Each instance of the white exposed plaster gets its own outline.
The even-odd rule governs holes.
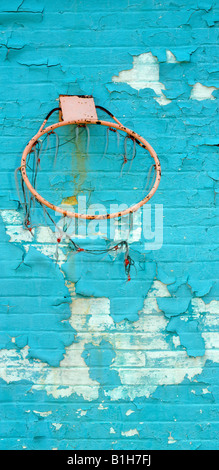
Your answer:
[[[87,414],[87,410],[79,409],[76,411],[76,414],[79,414],[78,418],[82,416],[85,416]]]
[[[0,213],[4,222],[10,225],[14,225],[12,224],[18,225],[22,225],[23,221],[22,220],[21,214],[17,211],[13,209],[9,210],[0,210]]]
[[[37,242],[42,243],[46,241],[46,243],[56,243],[57,241],[57,237],[55,234],[49,227],[45,226],[40,226],[36,228],[36,232],[35,235]]]
[[[105,298],[75,298],[75,292],[73,283],[66,283],[72,298],[70,323],[75,330],[79,332],[76,338],[77,342],[66,348],[65,356],[58,367],[51,367],[39,360],[29,361],[28,357],[29,347],[27,346],[20,350],[10,349],[0,350],[0,377],[8,383],[21,380],[29,380],[34,383],[33,389],[44,389],[48,395],[52,394],[54,398],[67,397],[74,393],[90,401],[98,398],[100,385],[97,381],[90,378],[89,368],[81,357],[86,343],[92,343],[97,347],[102,340],[108,341],[113,347],[115,354],[115,358],[111,365],[111,369],[117,371],[122,384],[112,389],[103,391],[112,399],[124,399],[144,396],[149,397],[159,385],[176,384],[181,383],[186,376],[190,379],[202,372],[206,360],[219,361],[219,340],[218,336],[211,327],[217,323],[219,311],[219,301],[213,301],[206,305],[201,298],[194,298],[191,303],[194,317],[201,318],[202,324],[202,335],[205,342],[206,352],[203,357],[188,357],[186,351],[176,350],[171,343],[166,340],[166,328],[168,321],[158,307],[156,297],[171,297],[167,287],[159,281],[155,281],[146,298],[138,320],[134,322],[123,321],[116,324],[110,314],[110,300]],[[8,225],[19,222],[19,214],[14,211],[1,211],[2,218]],[[43,229],[38,231],[38,240],[42,241],[35,247],[40,246],[44,249],[52,245],[46,242],[45,238],[50,242],[48,231]],[[107,409],[101,403],[97,409]],[[174,346],[178,345],[176,337],[174,337]],[[16,240],[22,242],[23,238],[18,236]],[[52,248],[50,253],[44,253],[51,258]]]
[[[173,437],[171,434],[171,433],[170,431],[168,438],[168,444],[173,444],[177,442]]]
[[[169,63],[179,63],[179,61],[177,61],[175,56],[170,50],[166,50],[166,62]]]
[[[59,423],[52,423],[52,424],[55,428],[57,432],[63,425]]]
[[[64,253],[63,248],[65,245],[65,240],[63,236],[62,242],[57,245],[57,235],[52,231],[50,227],[44,226],[35,227],[34,239],[30,232],[25,228],[23,226],[23,221],[19,212],[15,210],[4,211],[6,210],[0,210],[0,213],[4,222],[7,235],[10,237],[10,242],[15,243],[23,243],[27,252],[30,245],[34,247],[43,254],[54,260],[58,260],[57,264],[61,267],[64,262],[66,261],[67,257]],[[142,235],[142,224],[141,220],[142,216],[142,210],[141,210],[133,214],[133,225],[130,230],[129,217],[123,217],[118,225],[118,221],[114,221],[114,241],[118,242],[127,238],[128,243],[133,243],[139,241]],[[86,235],[83,236],[79,235],[75,235],[74,238],[85,239]],[[98,236],[103,236],[100,232]],[[95,231],[96,237],[98,235]]]
[[[136,429],[131,429],[127,431],[123,432],[121,432],[121,435],[128,437],[135,436],[133,435],[138,435],[139,437],[139,433],[137,429],[135,428]]]
[[[10,241],[15,243],[18,242],[31,242],[33,241],[33,237],[32,234],[21,225],[7,225],[5,226],[7,235],[9,235],[10,239]]]
[[[219,301],[212,301],[207,305],[200,299],[194,299],[193,308],[196,313],[204,312],[202,329],[207,353],[202,357],[188,357],[185,350],[176,350],[166,339],[166,328],[168,321],[159,309],[156,301],[156,297],[169,297],[170,293],[165,285],[158,281],[155,281],[145,300],[143,309],[137,321],[132,323],[125,321],[115,323],[110,314],[110,304],[109,299],[101,298],[73,298],[71,309],[70,323],[78,332],[77,341],[66,348],[66,354],[59,367],[51,367],[47,364],[37,360],[29,362],[28,357],[29,346],[25,347],[19,351],[12,349],[0,350],[0,377],[8,383],[21,380],[31,380],[34,384],[32,389],[45,389],[48,395],[52,394],[54,398],[67,397],[74,393],[89,401],[97,399],[100,385],[97,381],[90,379],[89,368],[81,356],[84,350],[85,343],[91,343],[98,346],[103,339],[111,343],[115,352],[115,360],[110,367],[119,373],[121,384],[113,389],[104,391],[113,400],[139,397],[144,396],[149,397],[159,385],[180,384],[186,376],[190,379],[202,372],[206,360],[219,361],[218,342],[217,333],[206,331],[219,313]],[[100,404],[97,408],[104,409],[108,408]],[[120,354],[124,349],[128,350],[126,354]],[[106,327],[103,331],[102,321]]]
[[[52,415],[52,411],[42,412],[34,410],[33,411],[34,413],[40,415],[42,417],[46,417],[50,415],[51,413]]]
[[[153,56],[151,52],[148,52],[133,57],[133,68],[129,70],[120,71],[118,76],[113,76],[111,80],[115,83],[126,83],[133,88],[137,90],[148,88],[153,89],[157,96],[158,97],[153,98],[161,105],[165,105],[169,104],[172,100],[167,99],[161,90],[165,90],[165,85],[159,81],[159,63],[157,57]]]
[[[130,409],[126,411],[126,416],[128,416],[132,414],[133,413],[135,413],[133,412],[135,411]]]
[[[120,221],[116,219],[114,219],[114,241],[118,242],[122,240],[127,240],[128,243],[132,243],[136,242],[140,240],[142,235],[142,209],[140,208],[138,212],[133,213],[133,224],[131,228],[130,227],[130,220],[129,216],[127,217],[122,217]]]
[[[200,101],[209,99],[211,100],[215,100],[216,98],[211,93],[219,88],[212,86],[209,87],[202,84],[198,82],[192,88],[190,99]]]
[[[203,313],[207,313],[211,315],[204,317],[211,322],[214,317],[212,316],[216,315],[216,319],[218,318],[219,308],[219,301],[215,300],[212,300],[210,303],[206,304],[202,299],[197,297],[197,298],[192,299],[192,304],[193,314],[195,314],[199,315]]]
[[[180,346],[181,342],[180,344],[180,340],[179,336],[173,335],[172,339],[173,341],[174,346],[176,347]]]
[[[111,427],[109,432],[111,433],[109,434],[115,434],[116,432],[113,427]]]
[[[7,211],[3,210],[0,210],[0,213],[4,222],[7,235],[10,237],[10,242],[15,243],[24,243],[28,244],[23,246],[27,252],[31,244],[39,251],[46,256],[56,261],[58,253],[58,265],[61,266],[66,260],[66,256],[62,249],[62,243],[57,248],[57,239],[55,234],[49,227],[45,226],[40,226],[35,229],[34,239],[32,235],[28,230],[23,227],[23,221],[21,216],[19,212],[15,210],[11,210]]]
[[[104,410],[108,409],[108,407],[104,407],[100,402],[100,405],[98,407],[99,410]]]

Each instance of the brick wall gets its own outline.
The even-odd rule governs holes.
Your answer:
[[[218,431],[218,266],[216,222],[217,174],[218,65],[217,59],[218,12],[215,1],[173,1],[76,1],[14,0],[0,4],[1,40],[1,105],[0,216],[1,223],[0,342],[0,449],[216,449]],[[162,169],[161,184],[147,209],[137,212],[128,236],[126,218],[106,234],[104,225],[83,226],[73,239],[83,248],[104,249],[127,238],[133,262],[128,283],[124,269],[124,252],[116,256],[73,253],[65,237],[57,244],[57,231],[37,204],[32,214],[32,233],[24,227],[24,207],[19,201],[14,178],[25,145],[37,131],[48,112],[58,105],[59,94],[93,94],[96,104],[109,109],[122,123],[146,138],[158,153]],[[90,206],[98,202],[108,211],[113,204],[132,204],[142,198],[152,159],[139,147],[134,155],[133,144],[98,126],[87,129],[64,128],[59,133],[60,145],[55,164],[56,134],[44,142],[37,187],[40,193],[53,202],[77,209],[82,195]],[[156,243],[146,237],[143,229],[145,217],[151,216],[156,238],[156,210],[160,210],[159,225],[162,235]],[[49,118],[51,123],[58,121],[58,113]],[[104,113],[98,109],[99,118],[106,119]],[[129,165],[124,165],[125,151]],[[57,223],[64,222],[55,215]]]

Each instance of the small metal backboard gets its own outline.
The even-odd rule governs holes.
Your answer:
[[[61,110],[59,120],[62,121],[67,121],[84,119],[89,120],[96,120],[98,119],[95,105],[93,97],[90,95],[60,95],[59,98],[60,106]]]

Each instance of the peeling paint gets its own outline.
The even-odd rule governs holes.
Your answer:
[[[211,93],[219,88],[212,86],[207,86],[201,84],[201,83],[197,83],[193,85],[190,97],[192,100],[196,100],[200,101],[207,100],[207,99],[214,100],[216,99],[215,96],[211,95],[213,94]]]
[[[126,83],[136,90],[140,90],[146,88],[151,88],[155,93],[158,97],[154,99],[161,105],[167,105],[172,101],[167,99],[161,90],[165,90],[165,85],[159,81],[159,63],[157,57],[153,56],[151,52],[145,53],[133,57],[133,69],[127,70],[120,72],[118,76],[113,76],[111,80],[115,83]]]
[[[131,429],[127,431],[120,433],[123,435],[121,436],[125,436],[128,437],[138,435],[139,437],[139,433],[137,429]]]
[[[110,429],[110,434],[115,434],[116,432],[112,426]]]
[[[175,444],[177,442],[173,437],[171,434],[171,433],[170,431],[168,438],[168,444]]]
[[[33,413],[34,413],[42,417],[46,417],[52,414],[52,411],[42,412],[34,410],[33,409]]]
[[[56,431],[59,431],[61,429],[62,425],[63,424],[57,423],[52,423],[52,426],[54,426]]]
[[[179,61],[177,61],[175,55],[169,50],[167,50],[166,53],[166,62],[169,63],[179,63]]]
[[[73,299],[72,306],[72,314],[69,321],[73,328],[80,331],[76,337],[77,341],[66,348],[66,353],[58,368],[51,368],[46,364],[39,361],[28,361],[28,345],[19,352],[12,350],[0,350],[0,376],[8,383],[19,380],[23,378],[37,383],[32,386],[33,390],[46,390],[47,394],[51,394],[54,398],[67,397],[74,393],[89,401],[97,399],[99,391],[100,383],[90,377],[90,373],[82,354],[84,350],[85,344],[91,343],[96,347],[103,341],[109,341],[116,352],[115,359],[110,366],[111,370],[118,371],[121,384],[110,390],[105,389],[104,394],[114,400],[133,398],[144,396],[149,397],[155,391],[158,386],[170,384],[179,384],[187,377],[191,379],[202,372],[206,360],[211,360],[219,363],[219,356],[217,347],[218,339],[213,333],[209,335],[204,328],[205,322],[209,327],[212,317],[207,311],[203,321],[203,336],[205,341],[206,351],[204,356],[195,357],[188,357],[186,351],[179,349],[177,354],[173,345],[167,341],[166,327],[168,322],[164,317],[157,305],[157,297],[170,295],[167,289],[162,283],[155,281],[145,301],[143,310],[138,321],[131,324],[124,322],[116,324],[111,319],[108,299]],[[142,354],[143,362],[139,362],[139,350],[144,351]],[[129,353],[123,353],[124,343]],[[81,315],[83,301],[85,314]],[[79,408],[80,416],[85,412]],[[153,371],[154,364],[158,365]],[[126,332],[124,339],[122,332]],[[7,363],[7,369],[3,366]],[[162,357],[159,356],[162,350]],[[37,384],[43,381],[42,385]],[[137,366],[133,369],[133,364]]]
[[[124,2],[117,6],[110,0],[107,7],[85,1],[76,8],[64,0],[61,5],[43,1],[26,0],[22,2],[2,2],[0,15],[4,26],[1,49],[1,78],[4,97],[2,104],[2,151],[0,178],[1,331],[0,336],[0,411],[2,427],[0,449],[69,449],[73,442],[77,449],[189,449],[212,449],[218,446],[218,304],[217,234],[216,229],[218,141],[216,128],[218,112],[217,13],[215,4],[211,0],[201,4],[147,3]],[[128,238],[133,263],[130,283],[126,281],[122,257],[89,257],[82,253],[73,256],[65,239],[57,245],[55,233],[35,207],[33,236],[23,226],[23,207],[19,202],[12,170],[20,165],[20,154],[58,98],[58,94],[93,94],[96,102],[113,112],[124,124],[144,136],[155,149],[161,161],[162,181],[152,203],[162,207],[163,238],[157,251],[144,240],[142,210],[134,214],[132,231],[128,231],[128,221],[124,219],[114,223],[112,239]],[[90,206],[98,201],[107,208],[112,204],[132,204],[143,196],[151,159],[139,148],[132,163],[121,169],[124,159],[124,140],[110,131],[105,157],[107,134],[92,126],[88,145],[86,129],[81,129],[76,140],[74,128],[63,129],[60,135],[60,147],[54,168],[55,135],[51,135],[47,151],[41,158],[38,189],[49,200],[77,209],[79,195],[88,198]],[[88,238],[83,230],[74,236],[85,246],[94,247],[93,232],[97,230],[100,235],[95,247],[106,247],[108,242],[101,228],[92,226]],[[151,212],[151,225],[155,227],[156,220]],[[98,118],[106,118],[99,108]],[[132,146],[127,158],[132,159]],[[57,24],[60,39],[57,45]],[[54,114],[50,122],[59,118]]]

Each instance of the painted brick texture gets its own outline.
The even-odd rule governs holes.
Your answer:
[[[217,222],[218,174],[218,28],[219,12],[216,2],[129,0],[88,1],[2,0],[0,7],[1,39],[1,88],[0,233],[1,277],[0,286],[0,449],[214,449],[218,448],[218,365],[219,361],[218,326],[219,303],[218,284],[218,226]],[[93,95],[96,105],[107,107],[124,125],[143,136],[158,153],[162,169],[161,183],[151,203],[134,215],[129,233],[127,219],[107,225],[94,223],[81,225],[73,240],[83,248],[104,249],[127,238],[133,263],[129,283],[124,269],[124,252],[115,256],[74,252],[64,237],[57,244],[57,231],[37,203],[32,212],[32,232],[24,226],[24,205],[20,203],[14,176],[26,143],[35,135],[48,112],[57,106],[59,94]],[[90,208],[98,202],[100,210],[110,210],[116,204],[131,205],[143,198],[151,165],[149,154],[123,137],[98,126],[64,128],[43,141],[37,189],[48,200],[77,209],[86,200]],[[70,223],[55,214],[56,224]],[[109,120],[102,111],[98,109],[98,118]],[[34,160],[34,152],[30,155],[29,176]],[[152,217],[151,231],[143,224]],[[58,121],[58,113],[54,113],[49,122]]]

